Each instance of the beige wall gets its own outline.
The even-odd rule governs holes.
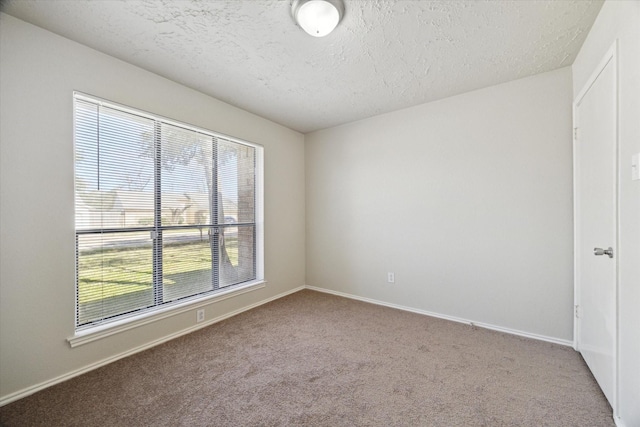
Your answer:
[[[618,253],[619,333],[619,380],[617,416],[620,426],[640,426],[640,181],[631,181],[631,158],[634,153],[640,153],[640,1],[612,1],[605,2],[573,66],[574,96],[578,96],[592,74],[613,43],[618,41],[619,116],[618,126],[619,138],[619,249]]]
[[[313,286],[429,312],[470,320],[565,342],[573,339],[572,206],[571,69],[558,70],[306,135],[307,285]],[[387,284],[387,272],[395,272],[395,284]]]
[[[304,285],[305,270],[304,247],[304,152],[303,135],[116,59],[1,13],[0,18],[0,195],[1,260],[0,269],[0,400],[16,393],[194,326],[196,315],[191,311],[72,349],[66,341],[74,332],[74,241],[72,91],[76,90],[264,145],[265,169],[265,275],[268,283],[265,288],[205,307],[207,319],[217,317]]]

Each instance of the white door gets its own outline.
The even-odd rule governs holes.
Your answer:
[[[617,182],[617,83],[615,50],[612,49],[574,104],[576,135],[574,143],[575,157],[575,215],[576,227],[575,246],[576,268],[576,349],[580,352],[610,403],[615,409],[617,325]]]

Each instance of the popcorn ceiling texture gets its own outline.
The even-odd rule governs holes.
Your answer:
[[[75,0],[11,0],[2,7],[5,12],[249,111],[304,133],[380,114],[571,65],[602,5],[602,0],[526,1],[521,0],[453,1],[345,0],[345,17],[336,30],[325,38],[310,37],[293,23],[289,0],[182,0],[83,1]]]

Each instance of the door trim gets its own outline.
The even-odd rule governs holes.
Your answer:
[[[574,100],[572,107],[573,119],[573,178],[574,230],[574,329],[573,348],[579,352],[579,323],[577,319],[579,312],[580,293],[579,258],[580,237],[578,233],[579,227],[579,166],[577,152],[577,144],[580,134],[577,112],[578,107],[597,79],[607,66],[611,63],[615,80],[615,126],[614,149],[614,201],[615,241],[613,245],[615,255],[614,259],[615,281],[615,317],[614,352],[614,381],[612,406],[614,419],[618,418],[619,374],[619,260],[620,255],[619,250],[620,231],[619,182],[619,86],[618,63],[618,42],[616,38]]]

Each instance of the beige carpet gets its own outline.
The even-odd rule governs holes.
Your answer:
[[[568,348],[310,291],[302,291],[55,386],[1,408],[0,421],[5,426],[181,426],[354,426],[614,426],[611,410],[579,354]]]

